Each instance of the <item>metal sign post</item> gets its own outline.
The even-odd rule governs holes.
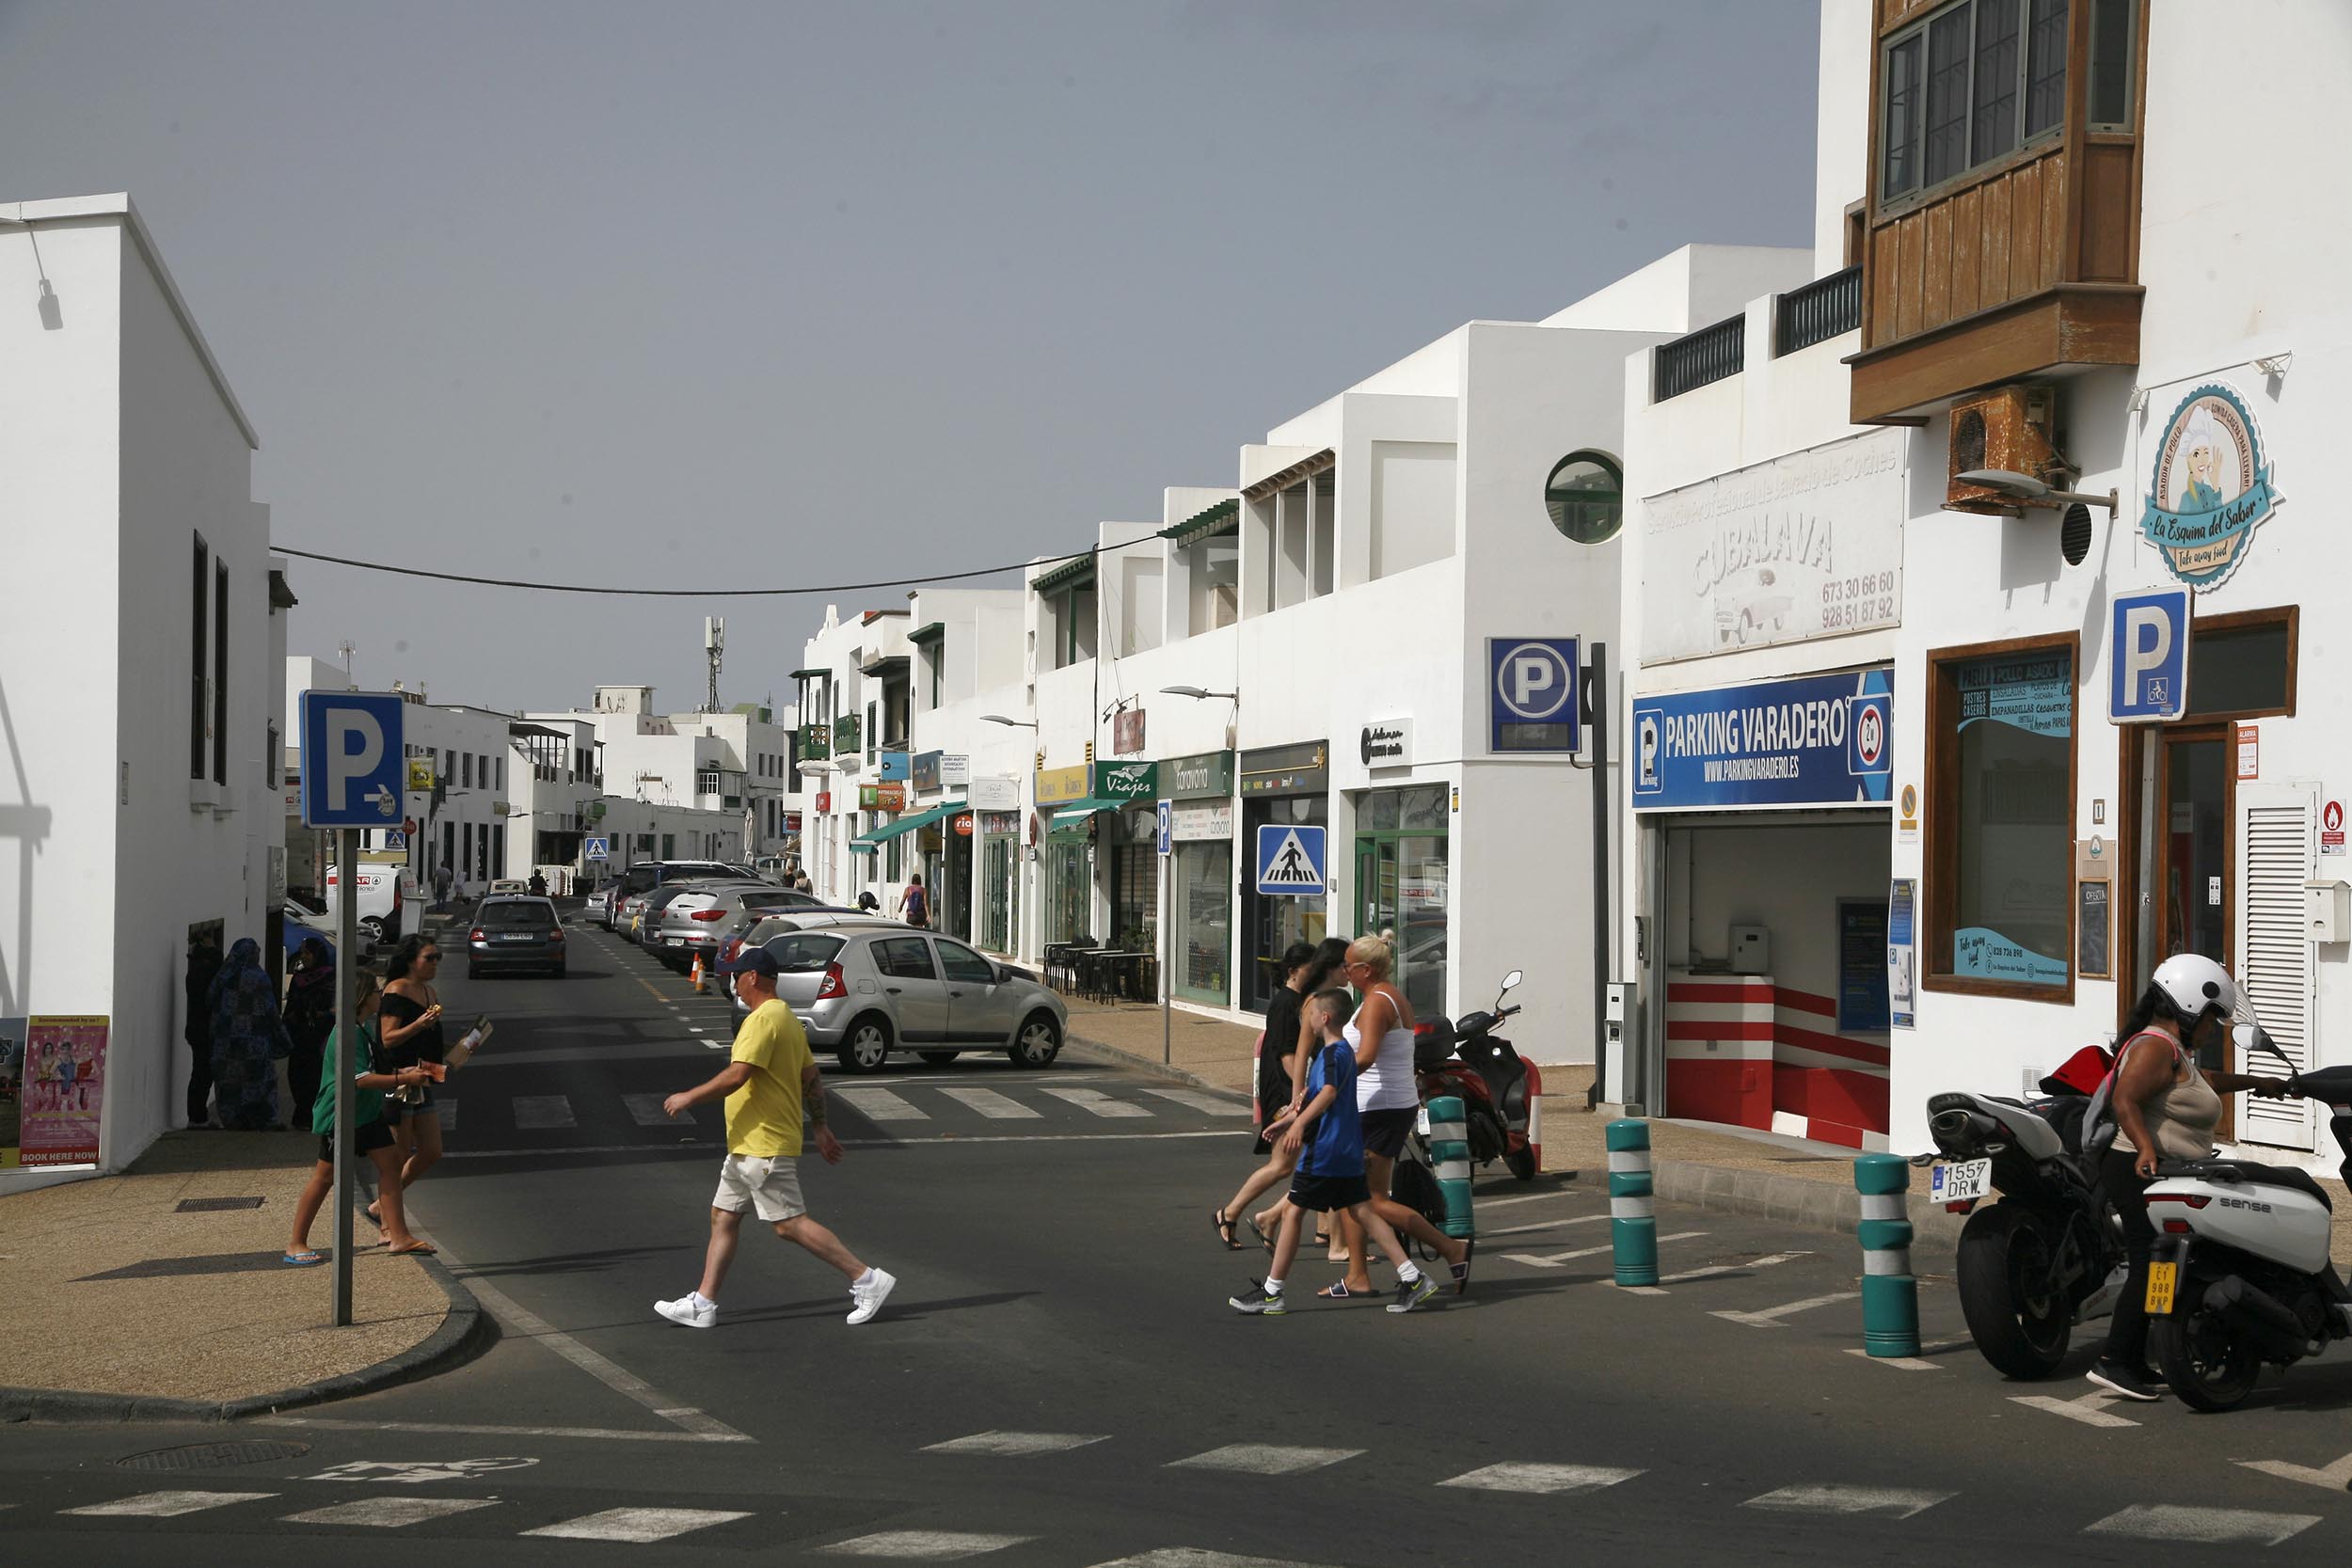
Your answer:
[[[353,1321],[353,1197],[355,1140],[350,1132],[356,1113],[355,1063],[365,1059],[357,1050],[355,955],[358,950],[357,880],[358,832],[347,828],[337,831],[340,890],[337,911],[338,955],[335,1005],[335,1056],[326,1069],[335,1073],[335,1133],[333,1137],[332,1251],[331,1326],[349,1326]]]
[[[1156,844],[1159,891],[1158,907],[1159,985],[1163,1023],[1163,1065],[1172,1065],[1171,1011],[1173,948],[1171,939],[1172,889],[1170,885],[1172,809],[1170,801],[1163,800],[1156,804]]]

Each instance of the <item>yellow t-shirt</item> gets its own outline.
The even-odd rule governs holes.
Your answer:
[[[752,1065],[751,1078],[724,1101],[728,1151],[740,1157],[797,1157],[803,1149],[803,1075],[813,1060],[803,1024],[781,998],[767,1001],[750,1014],[733,1042],[732,1060]]]

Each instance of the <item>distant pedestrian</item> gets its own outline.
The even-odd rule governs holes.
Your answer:
[[[277,1061],[291,1052],[277,1002],[275,986],[260,960],[259,944],[251,938],[239,938],[209,987],[211,1076],[222,1124],[234,1130],[268,1130],[277,1124]]]
[[[441,1006],[434,983],[441,953],[430,939],[417,933],[403,940],[389,963],[379,1027],[380,1064],[390,1070],[445,1060]],[[429,1085],[405,1087],[400,1098],[387,1102],[385,1114],[403,1159],[399,1183],[404,1190],[413,1186],[442,1155],[441,1130]],[[378,1205],[370,1205],[369,1218],[378,1219]]]
[[[534,869],[529,881],[529,891],[533,896],[544,897],[548,895],[548,882],[542,870]]]
[[[333,951],[322,938],[305,938],[295,955],[282,1016],[292,1048],[287,1063],[291,1116],[297,1117],[316,1099],[326,1040],[335,1026],[337,974]]]
[[[1366,1178],[1365,1148],[1354,1090],[1356,1053],[1343,1037],[1340,1022],[1349,1009],[1347,993],[1335,989],[1320,992],[1308,1005],[1306,1014],[1320,1041],[1308,1071],[1308,1098],[1295,1116],[1283,1120],[1276,1147],[1295,1157],[1296,1164],[1270,1272],[1262,1283],[1228,1302],[1235,1310],[1259,1315],[1284,1314],[1284,1281],[1298,1249],[1303,1213],[1339,1212],[1363,1229],[1397,1270],[1399,1284],[1389,1312],[1408,1313],[1437,1293],[1439,1285],[1406,1256],[1395,1233],[1375,1210]]]
[[[452,879],[452,873],[446,862],[437,865],[433,873],[433,881],[437,907],[446,907],[449,901]]]
[[[1216,1232],[1229,1248],[1238,1248],[1240,1227],[1248,1223],[1267,1246],[1279,1223],[1281,1200],[1255,1221],[1246,1215],[1248,1205],[1292,1174],[1293,1160],[1277,1149],[1271,1130],[1286,1117],[1295,1113],[1301,1101],[1306,1064],[1315,1041],[1302,1016],[1302,1001],[1321,990],[1343,962],[1346,943],[1333,938],[1317,946],[1299,941],[1289,945],[1279,962],[1284,977],[1267,1006],[1255,1086],[1260,1119],[1253,1150],[1265,1162],[1247,1180],[1232,1200],[1212,1214]]]
[[[906,924],[921,929],[929,925],[929,900],[919,874],[911,875],[898,907]]]
[[[804,867],[796,875],[793,885],[795,891],[804,894],[814,894],[814,883]]]
[[[372,1161],[376,1170],[384,1236],[389,1251],[396,1254],[433,1253],[436,1249],[407,1231],[400,1187],[398,1154],[383,1115],[385,1091],[420,1086],[427,1080],[423,1069],[412,1066],[394,1072],[381,1070],[373,1059],[373,1037],[381,998],[373,977],[357,975],[355,1050],[342,1051],[331,1027],[326,1047],[335,1066],[313,1089],[309,1128],[320,1135],[319,1156],[309,1181],[296,1201],[292,1235],[282,1261],[294,1267],[322,1263],[325,1258],[308,1245],[310,1228],[333,1184],[337,1076],[348,1073],[354,1084],[354,1111],[349,1146],[356,1156]]]
[[[184,1100],[190,1128],[210,1126],[209,1103],[213,1095],[212,1049],[212,987],[223,962],[217,940],[208,927],[191,940],[184,980],[186,1012],[183,1037],[191,1051],[192,1064]]]
[[[660,1315],[688,1327],[709,1328],[716,1324],[718,1297],[737,1248],[744,1210],[749,1207],[783,1239],[793,1243],[849,1277],[853,1306],[846,1321],[856,1325],[874,1318],[897,1283],[894,1275],[862,1262],[832,1231],[808,1215],[795,1162],[803,1149],[803,1121],[814,1127],[817,1150],[829,1164],[840,1162],[844,1150],[829,1127],[821,1076],[808,1047],[804,1027],[775,990],[780,964],[764,946],[747,946],[721,970],[732,976],[737,997],[751,1010],[735,1036],[730,1064],[695,1089],[669,1096],[663,1109],[673,1117],[713,1099],[725,1099],[726,1152],[712,1204],[710,1236],[700,1287],[682,1297],[654,1304]]]

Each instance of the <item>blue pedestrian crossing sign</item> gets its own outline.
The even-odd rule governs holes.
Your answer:
[[[609,840],[602,836],[589,836],[583,839],[583,858],[589,861],[605,861],[609,859]]]
[[[303,691],[300,702],[300,813],[303,825],[313,828],[399,828],[406,776],[403,724],[404,699],[399,695],[314,689]]]
[[[398,828],[385,831],[384,847],[388,850],[404,850],[409,847],[408,835]]]
[[[1260,895],[1320,896],[1326,893],[1326,829],[1318,826],[1263,825],[1258,829],[1256,889]]]

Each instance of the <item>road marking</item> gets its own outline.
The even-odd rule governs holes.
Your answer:
[[[2283,1479],[2340,1491],[2352,1485],[2352,1453],[2323,1468],[2313,1468],[2280,1461],[2237,1461],[2243,1466]]]
[[[986,1554],[1035,1540],[1035,1536],[920,1530],[899,1530],[876,1533],[817,1548],[828,1554],[890,1558],[906,1560],[952,1560]]]
[[[659,1001],[662,1002],[666,1005],[675,1006],[666,994],[650,981],[642,976],[636,976],[641,985]]]
[[[953,1148],[972,1145],[1008,1143],[1180,1140],[1234,1137],[1232,1130],[1174,1130],[1146,1132],[1079,1133],[982,1134],[971,1135],[949,1132],[924,1137],[840,1139],[843,1148],[903,1149],[929,1148]],[[626,1144],[444,1150],[443,1159],[569,1159],[600,1154],[645,1154],[649,1148],[721,1148],[721,1138],[681,1138],[677,1145]]]
[[[545,1427],[469,1423],[444,1423],[359,1420],[287,1416],[252,1417],[254,1424],[359,1432],[402,1432],[424,1433],[650,1442],[703,1442],[738,1439],[721,1439],[688,1431],[634,1431],[623,1429]]]
[[[1603,1222],[1613,1217],[1606,1213],[1597,1213],[1493,1229],[1481,1228],[1478,1233],[1483,1238],[1530,1233],[1572,1226]]]
[[[496,1505],[498,1498],[434,1498],[415,1497],[378,1497],[283,1515],[285,1522],[337,1526],[396,1528]]]
[[[1251,1107],[1247,1101],[1237,1103],[1232,1100],[1196,1089],[1151,1087],[1146,1086],[1145,1092],[1210,1115],[1238,1117],[1250,1115]]]
[[[170,1518],[184,1515],[240,1502],[272,1497],[278,1494],[268,1492],[220,1492],[191,1490],[167,1490],[141,1494],[109,1502],[60,1511],[66,1515],[83,1516],[140,1517]]]
[[[544,1096],[516,1096],[512,1100],[515,1125],[519,1130],[555,1130],[574,1128],[576,1121],[568,1097],[561,1095]]]
[[[1873,1364],[1912,1371],[1941,1370],[1939,1364],[1924,1357],[1970,1344],[1966,1338],[1921,1342],[1919,1356],[1872,1356],[1867,1349],[1860,1347],[1849,1348],[1845,1354],[1864,1358]]]
[[[1040,1085],[1042,1092],[1103,1117],[1142,1117],[1153,1115],[1147,1107],[1128,1101],[1115,1100],[1100,1091],[1085,1088]]]
[[[1161,1548],[1099,1564],[1094,1568],[1320,1568],[1316,1565],[1289,1560],[1240,1556],[1199,1548]]]
[[[1168,1466],[1269,1475],[1289,1475],[1322,1468],[1362,1454],[1362,1449],[1257,1444],[1241,1444],[1223,1447],[1171,1463]]]
[[[622,1100],[637,1125],[647,1127],[676,1125],[675,1119],[669,1117],[663,1108],[666,1096],[657,1093],[622,1095]],[[690,1116],[686,1120],[689,1125],[692,1121]]]
[[[1546,1255],[1514,1254],[1501,1255],[1505,1259],[1543,1268],[1562,1267],[1568,1261],[1613,1250],[1613,1243],[1597,1245]],[[1701,1230],[1670,1234],[1657,1238],[1659,1244],[1704,1237],[1708,1234]]]
[[[1666,1286],[1722,1275],[1745,1273],[1756,1269],[1774,1266],[1813,1255],[1806,1251],[1794,1251],[1765,1256],[1741,1263],[1709,1265],[1661,1276],[1656,1286],[1615,1287],[1613,1280],[1597,1282],[1604,1287],[1619,1289],[1626,1294],[1664,1295]]]
[[[1477,1209],[1487,1210],[1507,1206],[1545,1201],[1559,1198],[1578,1198],[1590,1195],[1568,1189],[1562,1189],[1557,1191],[1507,1197],[1478,1200]]]
[[[1443,1486],[1517,1493],[1556,1495],[1590,1492],[1629,1481],[1645,1472],[1635,1469],[1534,1463],[1501,1463],[1482,1467],[1436,1484]]]
[[[1876,1513],[1905,1520],[1958,1495],[1954,1492],[1874,1488],[1834,1483],[1821,1485],[1791,1485],[1747,1500],[1742,1507],[1788,1512],[1856,1515]]]
[[[871,1086],[835,1088],[831,1091],[873,1121],[929,1120],[930,1115],[890,1089]]]
[[[654,1508],[620,1508],[585,1515],[576,1519],[522,1532],[523,1536],[650,1544],[751,1516],[747,1512]]]
[[[945,1087],[941,1093],[991,1119],[1041,1118],[1041,1113],[992,1089],[981,1087]]]
[[[2045,1395],[2010,1397],[2010,1402],[2070,1418],[2090,1426],[2106,1428],[2131,1428],[2140,1426],[2139,1422],[2107,1412],[2105,1405],[2122,1401],[2122,1396],[2104,1389],[2096,1389],[2071,1402]]]
[[[1859,1298],[1859,1291],[1844,1291],[1812,1297],[1771,1308],[1749,1311],[1716,1309],[1709,1314],[1724,1320],[1760,1328],[1782,1328],[1788,1326],[1781,1319],[1825,1306]]]
[[[441,1461],[392,1462],[356,1461],[336,1465],[309,1479],[319,1481],[379,1481],[402,1484],[416,1484],[469,1481],[486,1474],[533,1467],[539,1461],[526,1456]]]
[[[2148,1505],[2126,1508],[2088,1527],[2084,1532],[2142,1539],[2213,1544],[2280,1544],[2318,1522],[2321,1516],[2170,1505]]]
[[[953,1454],[983,1454],[1014,1457],[1025,1457],[1064,1451],[1107,1440],[1107,1434],[1091,1434],[1004,1431],[990,1431],[928,1446],[920,1451]]]

